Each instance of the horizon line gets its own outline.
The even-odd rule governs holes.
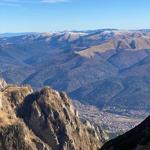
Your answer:
[[[130,31],[137,31],[146,30],[150,30],[150,28],[139,28],[135,29],[137,28],[133,29],[129,29],[125,28],[127,29],[123,28],[99,28],[97,29],[85,29],[81,30],[83,29],[76,30],[78,29],[68,30],[60,30],[46,31],[20,31],[14,32],[16,31],[12,31],[8,32],[10,31],[6,32],[0,32],[0,34],[13,34],[18,33],[18,34],[33,33],[52,33],[55,32],[53,33],[58,32],[78,32],[82,31],[85,32],[89,31],[104,30],[115,30]]]

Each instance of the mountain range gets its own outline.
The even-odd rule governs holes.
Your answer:
[[[66,91],[72,99],[78,100],[85,104],[91,104],[96,106],[101,109],[117,113],[133,111],[143,111],[150,112],[150,79],[149,75],[150,71],[150,30],[128,30],[106,29],[102,30],[84,31],[69,31],[50,33],[39,33],[35,34],[31,33],[23,35],[10,37],[4,37],[0,38],[0,75],[9,83],[29,84],[33,86],[34,89],[38,89],[44,86],[51,85],[54,89]]]

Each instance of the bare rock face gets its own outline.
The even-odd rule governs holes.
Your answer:
[[[150,150],[150,116],[148,117],[146,118],[148,119],[146,119],[140,124],[128,132],[112,140],[111,140],[105,144],[104,145],[101,149],[102,150]]]
[[[0,79],[0,90],[1,90],[7,86],[7,84],[5,80],[1,78]]]
[[[7,85],[6,81],[4,79],[0,78],[0,91],[4,89]],[[2,107],[2,94],[0,92],[0,110]]]
[[[32,129],[35,134],[39,137],[46,143],[51,146],[52,146],[52,149],[65,150],[91,150],[91,149],[95,150],[99,147],[100,147],[102,143],[102,139],[101,139],[99,134],[95,129],[95,128],[91,126],[87,126],[81,123],[78,117],[77,112],[72,105],[68,97],[64,93],[60,93],[48,87],[43,89],[39,92],[29,95],[22,106],[19,111],[19,115],[23,118],[28,126]],[[28,101],[31,101],[30,106]]]
[[[30,131],[26,129],[26,127],[18,123],[17,124],[13,124],[5,127],[0,127],[0,149],[3,150],[35,150],[47,150],[51,149],[39,139],[30,133]]]
[[[49,146],[45,143],[30,130],[29,129],[23,121],[23,120],[17,117],[17,110],[20,106],[26,96],[30,93],[31,93],[31,88],[29,87],[22,87],[12,86],[8,86],[6,89],[0,92],[1,103],[0,112],[0,150],[51,150],[51,147]]]
[[[0,93],[2,102],[1,104],[2,106],[0,109],[0,149],[15,150],[62,150],[95,150],[99,149],[102,145],[104,141],[101,134],[101,130],[93,125],[89,121],[81,122],[78,117],[78,113],[72,105],[70,100],[65,93],[60,93],[54,90],[49,87],[45,87],[45,88],[38,92],[33,92],[30,86],[21,87],[15,86],[9,86]]]

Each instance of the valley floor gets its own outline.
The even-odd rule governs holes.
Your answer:
[[[81,119],[86,119],[98,125],[108,134],[109,138],[110,139],[115,137],[126,132],[127,131],[133,128],[145,119],[144,115],[143,117],[143,112],[138,112],[138,114],[142,114],[137,117],[137,112],[132,111],[130,114],[131,115],[124,114],[122,114],[112,113],[104,110],[100,110],[94,106],[81,104],[80,102],[76,101],[74,101],[74,104],[76,108],[79,112],[79,115]]]

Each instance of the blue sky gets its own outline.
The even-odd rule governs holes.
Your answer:
[[[9,32],[44,32],[49,31],[72,30],[82,30],[93,29],[108,28],[131,29],[140,29],[144,28],[146,29],[150,28],[150,0],[0,0],[0,33]]]

